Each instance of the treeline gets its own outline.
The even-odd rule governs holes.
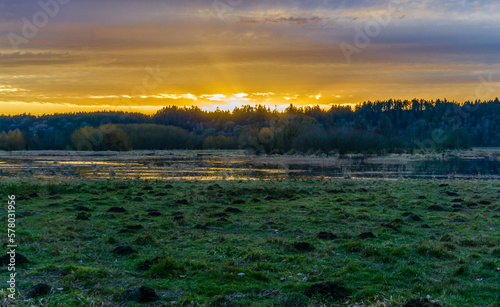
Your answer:
[[[353,108],[335,105],[326,111],[317,106],[298,108],[291,105],[282,113],[262,106],[236,108],[232,111],[204,111],[196,107],[185,108],[167,107],[150,116],[138,113],[112,112],[79,113],[36,116],[27,115],[9,116],[0,116],[0,149],[5,150],[56,150],[60,149],[91,150],[170,149],[248,149],[260,153],[320,152],[327,153],[369,153],[412,152],[418,150],[438,150],[474,147],[500,147],[500,105],[499,100],[467,102],[460,104],[443,100],[431,101],[415,100],[393,100],[361,103]]]

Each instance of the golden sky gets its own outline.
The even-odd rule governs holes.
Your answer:
[[[499,20],[500,4],[494,1],[458,1],[354,0],[349,1],[291,0],[84,0],[41,0],[42,6],[36,1],[0,0],[0,114],[72,112],[102,110],[119,110],[152,113],[166,105],[195,106],[211,110],[217,107],[232,110],[235,106],[263,104],[281,109],[290,104],[328,106],[332,104],[353,104],[368,100],[396,98],[405,99],[419,98],[430,99],[445,98],[458,101],[469,99],[490,99],[498,96],[500,64]]]

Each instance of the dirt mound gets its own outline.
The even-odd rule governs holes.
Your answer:
[[[92,211],[91,210],[90,208],[80,205],[76,205],[78,206],[75,206],[75,211],[88,212]]]
[[[328,193],[332,194],[336,194],[345,193],[345,192],[344,190],[340,190],[332,189],[333,190],[329,190]]]
[[[125,208],[121,207],[112,207],[106,212],[115,213],[124,213],[128,211]]]
[[[161,261],[165,259],[165,257],[156,257],[150,260],[145,260],[143,263],[139,264],[138,269],[143,271],[147,271],[148,270],[153,266],[157,264]]]
[[[32,198],[36,198],[40,196],[39,195],[37,192],[33,192],[29,194],[28,197]]]
[[[194,229],[207,230],[209,229],[209,227],[205,225],[198,224],[194,226]]]
[[[444,211],[446,210],[442,207],[438,205],[432,205],[428,207],[428,210],[433,211]]]
[[[81,212],[77,214],[76,219],[77,220],[89,220],[90,216],[90,214],[86,212]]]
[[[223,212],[218,212],[220,213],[216,213],[215,212],[214,217],[228,217],[228,214]]]
[[[397,232],[400,232],[400,229],[396,226],[386,223],[382,223],[381,226],[384,227],[389,228]]]
[[[198,213],[204,213],[209,211],[213,211],[219,209],[220,209],[220,207],[215,205],[211,206],[208,206],[210,207],[204,206],[200,206],[197,210]]]
[[[21,254],[17,253],[15,255],[15,261],[16,265],[20,265],[25,264],[30,262],[26,257]],[[6,254],[1,257],[0,258],[0,267],[5,266],[6,266],[10,263],[11,257],[11,255],[10,254]]]
[[[417,215],[415,214],[410,214],[412,215],[408,215],[406,218],[407,221],[414,221],[418,222],[419,221],[423,221],[423,219]]]
[[[219,184],[215,184],[208,186],[207,189],[208,190],[223,189]]]
[[[326,297],[330,297],[336,300],[341,300],[345,299],[351,295],[352,293],[350,290],[346,289],[344,285],[338,282],[325,282],[323,283],[313,284],[307,289],[302,293],[306,296],[311,297],[317,295],[325,296]]]
[[[129,246],[119,246],[112,250],[112,254],[113,253],[120,256],[126,256],[135,253],[137,253],[138,252],[131,247]]]
[[[176,200],[174,203],[174,205],[180,206],[181,205],[189,205],[189,202],[185,199],[178,199],[180,200]]]
[[[121,230],[120,229],[119,233],[128,233],[135,232],[144,228],[142,225],[128,225],[124,227],[126,228]]]
[[[37,284],[33,286],[30,287],[26,292],[26,298],[35,298],[37,297],[46,295],[50,293],[52,288],[51,287],[50,285],[41,283],[43,284]]]
[[[371,232],[364,232],[357,236],[358,238],[363,240],[365,239],[378,238]]]
[[[411,300],[407,302],[404,306],[405,307],[438,307],[442,306],[440,304],[436,302],[432,302],[427,299],[411,299]]]
[[[227,207],[224,211],[224,212],[233,213],[243,213],[243,211],[237,208],[231,207]]]
[[[162,215],[162,213],[155,209],[154,209],[147,210],[148,214],[146,215],[153,217],[157,217]]]
[[[317,236],[318,239],[325,240],[333,240],[338,238],[338,236],[332,233],[326,232],[320,232]]]
[[[292,243],[291,247],[296,250],[299,251],[305,251],[313,249],[313,246],[310,244],[306,242],[294,242],[296,243]]]
[[[126,228],[132,230],[139,230],[145,228],[142,225],[138,224],[139,225],[127,225]]]
[[[123,299],[126,301],[132,301],[141,303],[145,303],[157,301],[161,298],[157,295],[157,294],[153,288],[146,286],[137,286],[127,289],[123,294]]]
[[[240,194],[235,192],[235,191],[230,190],[225,193],[227,196],[236,196]]]

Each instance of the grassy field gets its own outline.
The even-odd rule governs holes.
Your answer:
[[[146,303],[152,306],[402,306],[411,299],[429,296],[444,306],[497,306],[500,292],[500,226],[499,181],[444,181],[416,180],[330,181],[324,180],[298,181],[141,181],[137,180],[7,181],[0,182],[3,202],[2,216],[6,216],[8,195],[16,195],[18,252],[28,259],[29,263],[17,266],[17,300],[10,306],[135,306],[144,304],[134,301],[154,299],[154,293],[132,287],[145,285],[154,289],[160,300]],[[307,291],[313,284],[334,281],[340,290],[331,297],[322,292]],[[3,282],[2,304],[8,304],[6,286]],[[5,232],[0,243],[7,245],[7,222],[3,221]],[[7,269],[2,267],[2,281],[8,280]],[[49,288],[33,287],[38,284],[48,284]]]

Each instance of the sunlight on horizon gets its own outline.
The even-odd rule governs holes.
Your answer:
[[[4,4],[0,12],[0,68],[0,114],[72,112],[91,110],[122,110],[152,113],[165,106],[196,106],[208,110],[229,110],[242,105],[264,105],[281,109],[290,104],[297,106],[344,104],[351,105],[369,101],[396,99],[446,99],[461,102],[469,100],[498,98],[500,64],[498,60],[498,43],[490,38],[497,36],[499,24],[497,20],[500,4],[480,1],[440,4],[426,1],[417,6],[407,1],[397,1],[396,8],[389,8],[384,1],[307,1],[229,2],[229,9],[217,9],[211,1],[118,1],[74,0],[63,4],[42,23],[29,21],[45,12],[39,5],[22,0]],[[488,90],[478,91],[478,86],[483,86]]]

